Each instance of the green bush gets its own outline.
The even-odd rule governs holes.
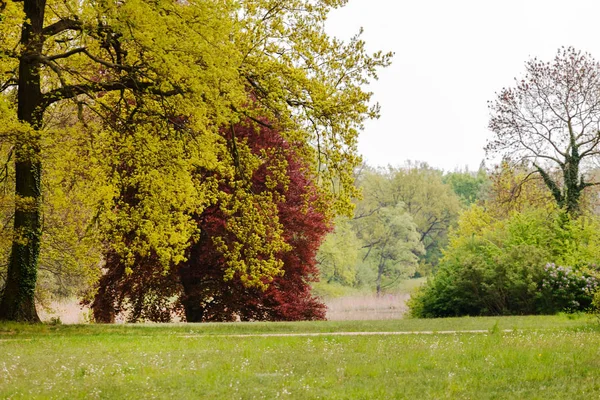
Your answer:
[[[600,247],[597,236],[598,221],[589,217],[572,220],[559,211],[533,210],[516,214],[505,220],[494,220],[481,208],[474,206],[462,216],[457,229],[451,236],[450,244],[444,255],[437,274],[412,297],[409,303],[412,315],[418,317],[444,317],[468,315],[501,315],[550,314],[562,311],[574,311],[588,309],[592,303],[593,294],[598,287],[598,274],[589,265],[600,257]],[[550,261],[570,262],[571,267],[558,267]]]

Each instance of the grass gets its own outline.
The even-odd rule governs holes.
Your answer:
[[[546,317],[459,318],[438,320],[355,321],[286,323],[191,324],[147,325],[36,325],[0,324],[0,398],[17,399],[170,398],[249,399],[255,398],[326,399],[416,398],[423,399],[465,398],[478,399],[583,399],[598,398],[600,394],[600,329],[596,321],[586,316],[564,316]],[[481,329],[486,333],[424,334],[385,336],[339,336],[233,337],[228,335],[269,333],[431,331],[470,330]]]

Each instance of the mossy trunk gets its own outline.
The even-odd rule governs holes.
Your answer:
[[[13,321],[34,322],[40,322],[35,307],[34,296],[37,277],[37,266],[40,244],[41,229],[39,204],[40,200],[40,163],[24,162],[17,162],[16,167],[17,186],[16,193],[21,200],[17,202],[14,223],[14,236],[9,263],[7,280],[0,306],[0,319]]]
[[[44,16],[45,0],[24,0],[23,5],[26,18],[23,24],[21,39],[22,53],[20,57],[17,100],[17,111],[19,120],[29,125],[30,129],[25,132],[19,132],[15,145],[15,208],[13,242],[8,267],[7,279],[0,302],[0,320],[31,322],[40,322],[36,311],[34,298],[37,276],[37,272],[41,233],[40,213],[41,197],[41,181],[40,140],[38,131],[41,127],[43,114],[38,55],[42,53],[43,41],[42,33]]]
[[[564,163],[560,165],[563,178],[562,186],[558,184],[546,170],[534,163],[535,167],[553,196],[558,206],[563,209],[571,216],[577,217],[581,211],[580,203],[583,192],[590,184],[585,182],[584,178],[580,173],[581,156],[580,156],[577,145],[573,141],[572,145],[565,159]]]

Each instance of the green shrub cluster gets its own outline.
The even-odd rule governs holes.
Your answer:
[[[474,206],[461,216],[458,226],[451,236],[450,244],[444,255],[437,274],[413,296],[410,302],[411,314],[417,317],[444,317],[468,315],[503,315],[550,314],[562,311],[586,310],[592,305],[593,297],[600,284],[598,269],[594,262],[600,258],[600,241],[597,234],[600,224],[596,218],[587,216],[572,219],[560,211],[536,209],[514,214],[504,220],[496,220],[480,207]]]

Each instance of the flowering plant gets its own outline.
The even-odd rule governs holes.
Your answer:
[[[597,273],[587,268],[578,269],[568,266],[559,266],[553,263],[547,263],[544,268],[544,276],[541,283],[541,294],[544,304],[549,312],[587,310],[591,305],[595,294],[600,287],[600,278]]]

